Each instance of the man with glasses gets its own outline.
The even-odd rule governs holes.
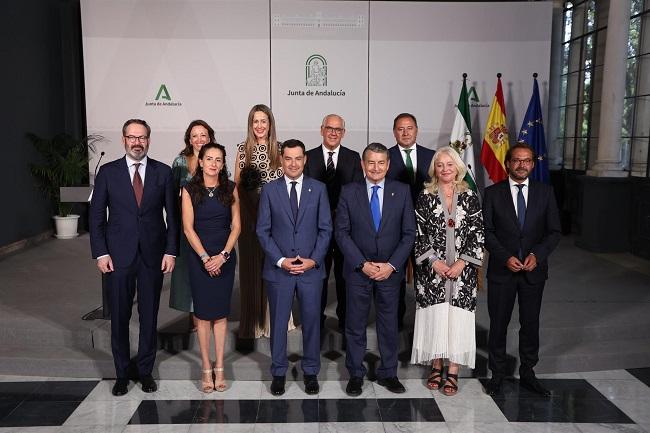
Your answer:
[[[548,275],[548,257],[558,244],[561,234],[559,214],[553,190],[549,185],[528,179],[535,163],[535,151],[525,143],[519,142],[511,147],[506,154],[505,163],[509,175],[507,179],[485,189],[483,216],[485,231],[485,244],[489,252],[488,283],[488,306],[490,325],[488,346],[489,352],[489,367],[493,375],[486,387],[486,394],[496,395],[500,392],[502,381],[506,373],[506,341],[507,331],[516,297],[519,298],[519,321],[520,385],[547,398],[551,394],[536,378],[533,368],[538,363],[539,341],[539,317],[544,286]]]
[[[131,367],[130,358],[129,327],[134,297],[137,291],[139,322],[139,341],[136,362],[138,377],[144,392],[155,392],[158,388],[152,376],[157,347],[157,319],[163,274],[173,272],[178,245],[177,199],[175,195],[171,167],[147,157],[151,129],[144,120],[130,119],[124,125],[122,131],[125,156],[102,166],[97,175],[90,207],[89,226],[92,255],[97,261],[98,268],[106,277],[110,295],[111,321],[111,343],[117,379],[112,389],[113,395],[119,396],[127,393]]]
[[[342,186],[351,182],[363,182],[363,172],[361,167],[360,156],[357,152],[341,145],[341,141],[345,134],[345,120],[337,114],[328,114],[322,121],[320,132],[323,138],[322,145],[308,151],[305,169],[305,174],[326,184],[332,219],[334,221],[340,193]],[[341,332],[345,332],[346,296],[346,290],[343,275],[343,256],[333,236],[325,260],[325,272],[328,277],[333,265],[336,288],[337,303],[336,312],[338,319],[338,328]],[[323,286],[321,298],[321,315],[320,324],[322,330],[326,318],[324,311],[327,305],[328,285],[328,278],[326,277],[323,282]]]
[[[428,172],[435,151],[417,144],[418,125],[415,116],[409,113],[400,113],[394,120],[393,131],[397,144],[389,149],[391,164],[386,177],[410,185],[413,207],[415,208],[418,195],[423,190],[425,181],[431,181]],[[404,278],[400,285],[400,293],[398,311],[398,326],[401,331],[406,311],[405,295],[406,291],[406,279]],[[411,256],[411,263],[416,262],[412,251]]]

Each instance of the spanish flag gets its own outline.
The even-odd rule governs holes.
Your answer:
[[[481,151],[481,162],[487,171],[490,179],[495,183],[505,179],[507,175],[504,162],[506,153],[509,148],[508,130],[507,128],[505,106],[501,81],[501,73],[497,74],[497,87],[495,95],[492,101],[491,109],[486,126]]]

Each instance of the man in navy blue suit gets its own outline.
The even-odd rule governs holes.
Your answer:
[[[320,391],[317,376],[320,369],[320,314],[321,292],[325,271],[324,262],[332,232],[332,224],[326,187],[323,183],[303,175],[306,157],[304,144],[298,140],[287,140],[282,144],[281,159],[284,176],[265,185],[261,191],[256,232],[265,255],[262,276],[266,284],[270,312],[272,361],[271,370],[273,378],[270,391],[275,395],[283,395],[285,388],[285,379],[288,363],[286,348],[287,344],[287,325],[295,293],[298,297],[301,313],[303,340],[303,358],[301,364],[304,376],[305,391],[309,394],[316,394]]]
[[[410,185],[413,208],[418,196],[424,186],[424,182],[429,180],[428,171],[435,151],[417,144],[418,125],[415,116],[409,113],[400,113],[394,120],[393,131],[397,144],[389,149],[391,163],[386,176],[389,179],[397,180]],[[405,296],[406,281],[405,275],[400,284],[400,292],[398,312],[398,327],[402,329],[406,309]],[[413,252],[410,257],[414,263]]]
[[[346,340],[347,344],[346,363],[350,376],[346,391],[351,397],[362,394],[363,378],[367,371],[363,364],[367,343],[366,330],[370,306],[373,299],[375,303],[377,336],[382,365],[376,370],[378,383],[394,393],[402,393],[406,390],[397,377],[398,334],[397,311],[400,283],[403,278],[405,263],[409,256],[415,240],[415,218],[409,186],[386,178],[386,173],[390,165],[389,150],[380,143],[370,143],[363,152],[362,163],[366,177],[364,182],[354,182],[343,186],[337,209],[335,236],[344,257],[344,275],[347,287],[346,328]]]
[[[528,178],[535,165],[535,151],[525,143],[516,143],[508,151],[504,160],[509,175],[507,179],[485,189],[483,212],[485,231],[485,245],[490,254],[487,276],[488,282],[488,306],[490,325],[488,346],[489,354],[489,367],[493,376],[486,385],[486,392],[491,395],[499,394],[506,367],[506,341],[507,331],[516,298],[519,298],[519,321],[520,385],[544,396],[550,396],[550,392],[537,380],[533,369],[539,359],[539,318],[543,291],[548,274],[548,258],[561,239],[561,229],[558,209],[552,187]]]
[[[97,267],[106,275],[110,296],[111,318],[111,343],[117,379],[112,390],[113,395],[125,395],[128,391],[130,354],[129,327],[134,297],[137,291],[139,322],[139,342],[136,360],[138,375],[144,392],[155,392],[158,388],[152,376],[157,347],[157,319],[163,274],[173,271],[178,245],[177,199],[174,192],[172,173],[169,166],[147,157],[151,130],[145,120],[131,119],[124,124],[122,131],[122,142],[125,148],[125,156],[102,166],[97,174],[90,207],[89,224],[92,256],[97,259]],[[167,219],[165,225],[163,210]]]

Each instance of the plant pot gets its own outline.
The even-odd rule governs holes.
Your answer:
[[[74,238],[78,236],[77,230],[78,226],[79,215],[70,214],[70,215],[62,217],[63,216],[52,216],[55,221],[56,231],[55,237],[59,239],[69,239]]]

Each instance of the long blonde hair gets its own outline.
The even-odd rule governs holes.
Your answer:
[[[257,143],[257,139],[254,133],[253,126],[253,117],[256,112],[262,112],[267,115],[269,121],[267,154],[269,158],[272,170],[277,170],[280,166],[280,156],[279,145],[277,141],[275,122],[273,114],[270,108],[263,104],[257,104],[252,107],[248,115],[247,134],[244,146],[245,160],[245,166],[249,166],[251,162],[251,156]]]
[[[463,180],[467,172],[467,170],[457,151],[449,146],[445,146],[436,150],[436,151],[429,167],[428,174],[431,179],[430,183],[425,181],[424,186],[429,193],[436,194],[439,189],[438,179],[435,174],[435,166],[440,157],[445,154],[449,156],[457,167],[457,174],[453,182],[454,184],[454,189],[458,192],[463,192],[468,190],[469,188],[468,184]]]

